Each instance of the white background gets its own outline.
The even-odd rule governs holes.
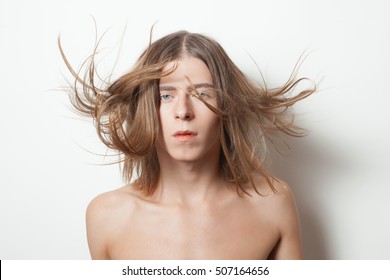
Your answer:
[[[347,1],[272,0],[268,1],[148,1],[0,0],[0,134],[0,259],[89,259],[89,253],[86,241],[84,215],[87,204],[97,194],[122,186],[118,165],[104,165],[111,160],[94,154],[103,154],[107,151],[99,142],[90,119],[82,119],[71,111],[66,94],[58,90],[65,84],[63,76],[69,78],[57,48],[57,38],[60,33],[64,48],[71,63],[77,68],[85,57],[91,53],[94,43],[95,31],[91,15],[97,20],[99,35],[109,29],[102,46],[111,51],[101,65],[103,73],[110,73],[119,46],[122,46],[118,65],[114,72],[118,75],[129,69],[148,42],[150,27],[156,22],[154,37],[158,38],[168,33],[182,29],[206,34],[218,40],[241,69],[253,78],[260,79],[252,58],[256,61],[270,86],[275,86],[285,81],[298,58],[305,50],[311,53],[301,68],[301,74],[317,81],[322,79],[320,92],[299,104],[295,109],[299,114],[298,122],[311,131],[307,138],[290,141],[292,151],[287,158],[274,157],[275,174],[288,181],[294,190],[301,215],[304,252],[307,259],[390,259],[390,202],[390,147],[390,101],[388,83],[390,76],[390,4],[387,0]]]

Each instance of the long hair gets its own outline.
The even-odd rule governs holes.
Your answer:
[[[289,108],[298,101],[307,97],[317,89],[315,85],[289,96],[296,86],[307,78],[297,78],[297,67],[293,72],[287,82],[280,87],[271,89],[256,84],[246,77],[232,61],[218,42],[201,34],[179,31],[168,35],[150,44],[141,55],[132,69],[112,83],[102,88],[98,86],[96,79],[100,77],[96,72],[94,58],[97,47],[86,64],[87,70],[83,77],[71,67],[59,43],[60,51],[65,62],[75,79],[72,89],[72,103],[78,111],[93,117],[99,138],[108,148],[118,151],[123,161],[123,177],[129,182],[136,173],[138,177],[133,184],[146,195],[150,195],[155,191],[160,169],[155,146],[159,132],[159,79],[175,70],[163,71],[164,66],[169,62],[177,60],[186,55],[200,59],[206,64],[212,76],[214,86],[218,96],[219,107],[215,108],[204,102],[212,111],[219,115],[221,151],[220,166],[222,174],[227,183],[236,184],[238,193],[248,193],[248,184],[259,194],[254,179],[254,174],[263,175],[272,190],[276,191],[271,180],[272,176],[263,163],[267,152],[267,140],[271,139],[275,132],[281,132],[291,136],[303,136],[305,132],[293,123],[293,116]]]

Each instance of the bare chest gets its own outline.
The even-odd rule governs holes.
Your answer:
[[[108,244],[108,253],[111,259],[266,259],[279,239],[278,233],[272,222],[258,215],[227,210],[228,211],[164,211],[157,213],[148,212],[142,213],[135,218],[122,222]]]

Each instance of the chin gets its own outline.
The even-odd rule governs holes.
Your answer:
[[[203,161],[209,161],[215,157],[219,157],[219,153],[216,152],[212,149],[201,149],[198,147],[194,147],[182,149],[182,147],[170,147],[169,149],[159,150],[161,151],[160,155],[165,158],[169,161],[173,161],[185,163],[193,163]]]
[[[185,153],[181,153],[176,151],[177,152],[169,153],[168,154],[171,158],[172,159],[179,162],[194,162],[207,158],[207,156],[206,155],[195,151],[190,151],[192,152],[186,151]]]
[[[189,163],[199,161],[201,157],[193,156],[185,155],[187,156],[173,156],[172,154],[171,158],[176,161],[178,162]]]

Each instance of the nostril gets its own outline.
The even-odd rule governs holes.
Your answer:
[[[193,118],[193,114],[190,112],[182,112],[184,113],[179,113],[176,115],[176,119],[187,120],[191,120]]]

